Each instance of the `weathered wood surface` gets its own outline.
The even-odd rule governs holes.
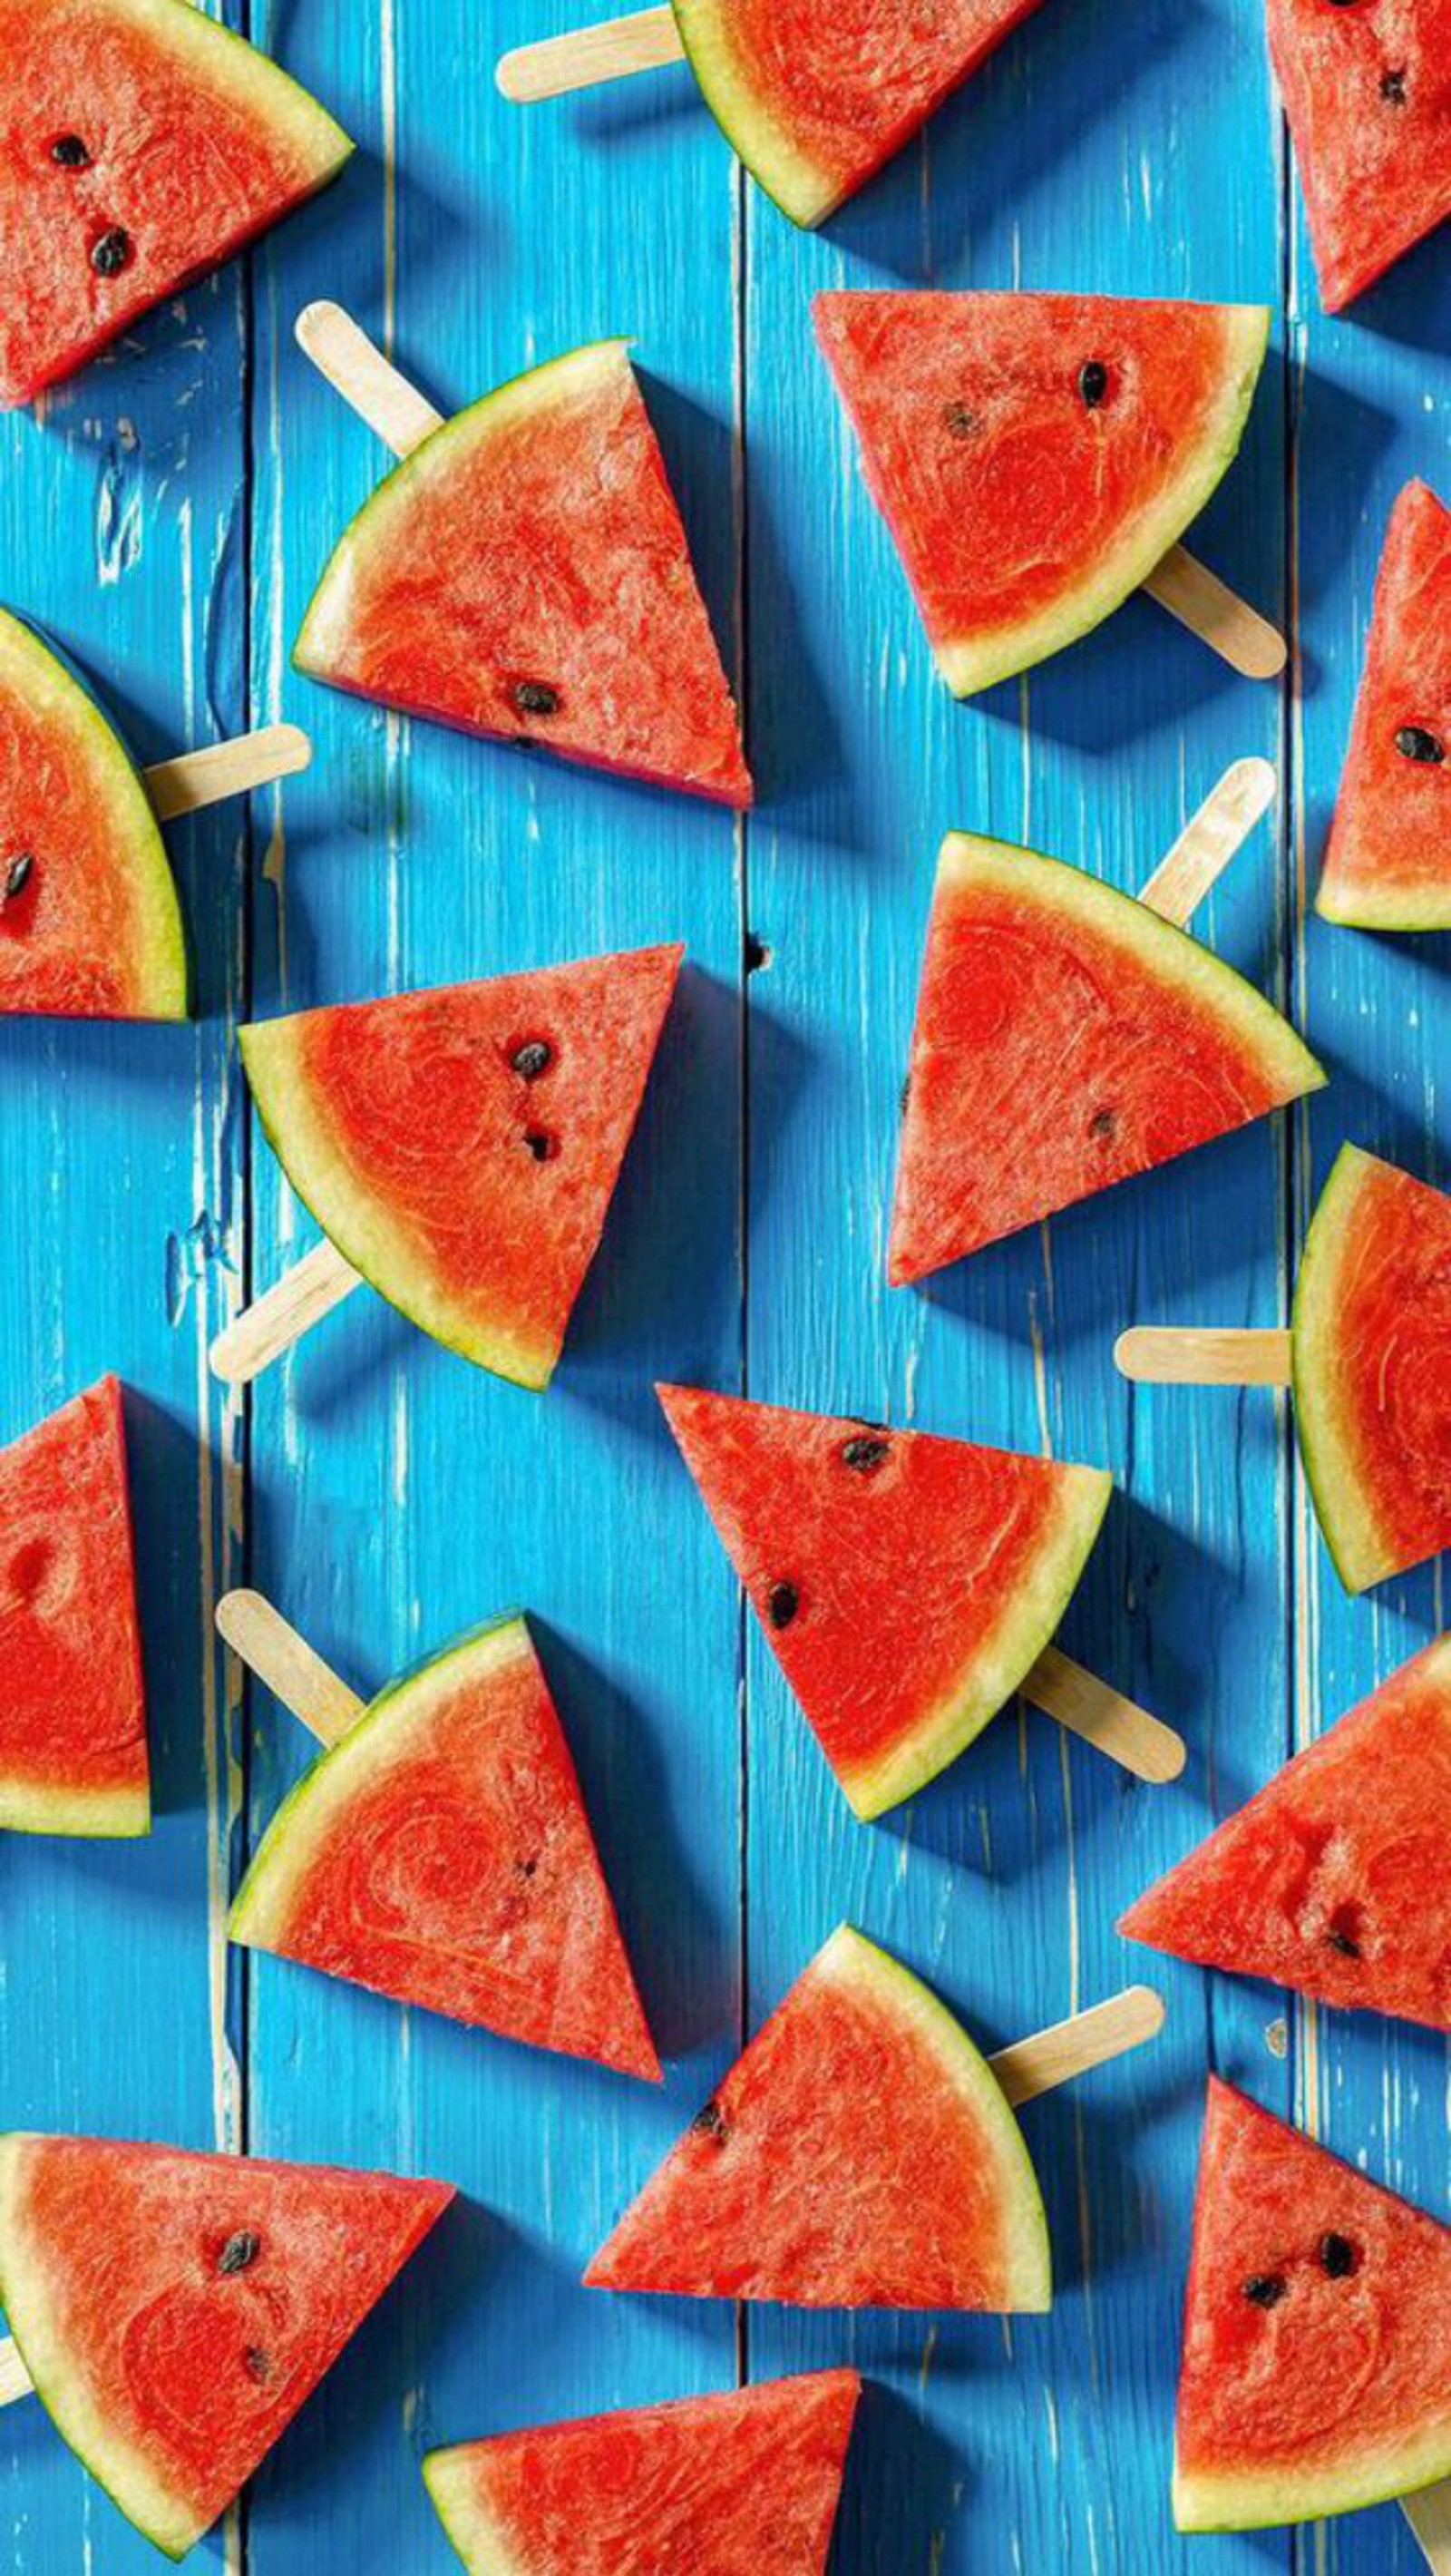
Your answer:
[[[7,1846],[0,2063],[5,2117],[444,2172],[468,2196],[281,2448],[213,2558],[269,2576],[450,2565],[414,2465],[434,2439],[846,2357],[872,2375],[835,2561],[842,2576],[1065,2568],[1101,2576],[1407,2576],[1416,2544],[1389,2509],[1316,2533],[1179,2542],[1166,2506],[1176,2326],[1207,2061],[1436,2209],[1448,2206],[1445,2049],[1424,2033],[1342,2021],[1129,1952],[1112,1927],[1128,1897],[1441,1621],[1434,1573],[1348,1606],[1321,1550],[1276,1395],[1126,1384],[1111,1353],[1125,1323],[1277,1324],[1311,1196],[1347,1133],[1444,1182],[1445,948],[1306,926],[1387,507],[1413,469],[1447,486],[1451,249],[1427,248],[1347,324],[1320,320],[1265,69],[1258,0],[1208,0],[1167,20],[1055,0],[824,239],[802,238],[741,181],[682,68],[523,113],[494,89],[498,53],[570,24],[568,0],[361,0],[345,11],[297,0],[252,22],[364,144],[339,189],[47,406],[0,424],[0,595],[49,622],[124,709],[144,760],[279,720],[307,725],[309,773],[175,827],[204,1013],[189,1032],[0,1025],[0,1436],[112,1366],[128,1381],[161,1815],[149,1847]],[[291,676],[286,652],[325,552],[387,460],[293,343],[298,310],[342,300],[441,408],[590,335],[631,331],[725,650],[743,681],[762,802],[751,822],[391,721]],[[1144,600],[1067,657],[967,708],[942,691],[810,337],[815,286],[890,280],[1120,288],[1272,299],[1275,344],[1243,459],[1193,537],[1196,550],[1294,639],[1284,687],[1242,682]],[[208,1377],[208,1342],[315,1237],[248,1117],[233,1038],[239,1016],[678,935],[692,957],[612,1221],[555,1388],[542,1401],[477,1375],[360,1294],[244,1397]],[[1307,1115],[1257,1130],[903,1294],[881,1278],[893,1139],[936,839],[952,824],[1016,835],[1138,888],[1230,759],[1273,759],[1285,798],[1195,917],[1200,935],[1288,998],[1336,1075]],[[310,1748],[261,1689],[229,1688],[210,1613],[233,1583],[253,1582],[361,1689],[492,1609],[531,1608],[670,2070],[663,2099],[223,1948],[226,1888]],[[1062,2295],[1050,2320],[819,2319],[607,2299],[577,2287],[582,2263],[752,2025],[844,1914],[929,1973],[993,2048],[1151,1973],[1171,2004],[1160,2040],[1024,2111],[1049,2203]],[[1039,1716],[1007,1713],[936,1788],[872,1830],[850,1819],[751,1624],[654,1406],[652,1378],[699,1379],[1112,1464],[1123,1486],[1062,1645],[1187,1737],[1183,1780],[1146,1787]],[[155,2563],[27,2405],[0,2422],[0,2565],[20,2576],[130,2575]]]

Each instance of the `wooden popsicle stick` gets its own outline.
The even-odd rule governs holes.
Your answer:
[[[1175,926],[1186,928],[1193,913],[1278,794],[1278,775],[1269,760],[1252,756],[1230,765],[1141,890],[1138,900]]]
[[[1120,1335],[1113,1354],[1120,1372],[1133,1381],[1144,1383],[1288,1387],[1292,1382],[1292,1336],[1288,1329],[1270,1328],[1206,1330],[1153,1326],[1131,1328]]]
[[[1253,679],[1271,680],[1283,673],[1288,657],[1286,642],[1276,629],[1183,546],[1176,545],[1141,585],[1162,608],[1197,635],[1238,672]]]
[[[306,733],[295,724],[280,723],[150,766],[143,776],[157,816],[165,822],[259,788],[278,779],[305,771],[312,760],[312,745]]]
[[[1151,1987],[1140,1985],[1126,1989],[1098,2005],[1011,2045],[988,2060],[1009,2102],[1014,2108],[1154,2038],[1164,2025],[1166,2007],[1161,1996]]]
[[[294,328],[298,344],[328,382],[399,458],[407,457],[443,424],[443,418],[390,362],[349,314],[335,302],[320,300],[303,309]]]
[[[0,2339],[0,2407],[8,2406],[33,2393],[34,2383],[13,2338]]]
[[[214,1375],[232,1385],[248,1384],[269,1367],[361,1284],[360,1275],[326,1237],[214,1339],[208,1357]]]
[[[683,58],[684,51],[673,9],[667,4],[609,20],[511,50],[502,56],[496,70],[497,87],[506,98],[517,104],[532,104],[670,64]]]
[[[1443,2480],[1437,2484],[1401,2500],[1401,2508],[1428,2564],[1437,2576],[1451,2576],[1451,2480]]]
[[[1179,1777],[1185,1767],[1186,1745],[1176,1732],[1051,1645],[1044,1651],[1019,1687],[1021,1696],[1143,1780],[1160,1785]]]
[[[236,1589],[225,1595],[216,1606],[215,1621],[222,1638],[257,1677],[325,1745],[336,1744],[355,1722],[366,1705],[264,1597],[254,1589]]]

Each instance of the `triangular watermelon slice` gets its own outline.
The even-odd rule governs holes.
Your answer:
[[[387,477],[342,537],[311,602],[293,654],[296,666],[316,679],[413,714],[743,808],[753,798],[737,720],[663,461],[623,339],[588,345],[511,381],[442,426]]]
[[[448,2536],[471,2576],[793,2576],[823,2576],[861,2382],[856,2371],[843,2368],[481,2440],[430,2453],[423,2472]]]
[[[1217,2080],[1211,2078],[1196,2205],[1177,2418],[1174,2510],[1182,2531],[1247,2529],[1323,2517],[1404,2495],[1451,2475],[1451,2231]]]
[[[1149,576],[1203,508],[1237,452],[1265,353],[1269,316],[1264,308],[1039,293],[858,290],[818,294],[814,307],[818,339],[860,441],[866,480],[898,546],[943,677],[958,696],[973,694],[1046,658],[1095,628]]]
[[[1346,5],[1343,0],[1267,0],[1270,48],[1299,164],[1324,310],[1339,313],[1451,213],[1451,160],[1447,148],[1447,67],[1451,62],[1451,0],[1380,0],[1380,5]]]
[[[186,0],[0,0],[0,58],[6,73],[0,116],[0,239],[12,247],[0,316],[0,406],[22,404],[79,367],[147,311],[224,261],[334,177],[354,147],[314,100],[268,60]]]
[[[1444,2030],[1451,2026],[1451,1639],[1444,1636],[1400,1669],[1378,1691],[1285,1765],[1273,1780],[1133,1905],[1118,1926],[1130,1938],[1203,1965],[1270,1979],[1332,2005],[1394,2014]]]
[[[127,2517],[165,2554],[179,2559],[226,2509],[454,2195],[448,2184],[99,2139],[14,2133],[0,2140],[0,2298],[27,2369],[57,2428]]]
[[[478,1364],[535,1389],[547,1386],[602,1229],[678,976],[683,949],[666,946],[276,1019],[241,1030],[242,1053],[263,1125],[297,1192],[353,1267],[418,1325]]]
[[[1273,1005],[1203,947],[1142,904],[1061,862],[971,834],[953,833],[941,851],[912,1045],[888,1258],[889,1279],[906,1283],[1111,1185],[1247,1123],[1323,1084],[1323,1071]]]
[[[1388,1163],[1346,1144],[1331,1171],[1306,1239],[1293,1305],[1293,1375],[1297,1425],[1305,1466],[1324,1536],[1345,1587],[1354,1594],[1451,1547],[1451,1199]]]
[[[1390,516],[1352,734],[1316,902],[1318,913],[1336,923],[1390,931],[1451,929],[1451,514],[1424,482],[1412,482],[1402,491]],[[1447,43],[1451,48],[1451,9],[1447,6]]]
[[[870,1819],[914,1793],[958,1755],[1022,1682],[1057,1628],[1092,1547],[1113,1489],[1109,1473],[849,1419],[807,1414],[699,1390],[662,1386],[656,1391],[716,1528],[792,1688],[857,1815]]]
[[[0,1452],[0,1828],[107,1838],[144,1835],[151,1823],[144,1693],[121,1392],[117,1379],[108,1376]]]
[[[189,979],[185,935],[177,895],[150,797],[118,736],[86,689],[26,624],[0,611],[0,1012],[173,1020],[187,1016]]]
[[[616,2290],[833,2307],[1045,2311],[1051,2303],[1051,2263],[1043,2205],[1022,2135],[997,2079],[957,2021],[913,1974],[845,1925],[818,1954],[630,2208],[585,2274],[586,2285]]]
[[[836,0],[826,9],[816,0],[674,0],[677,27],[707,101],[740,158],[786,213],[804,227],[819,224],[868,181],[1034,9],[1040,0],[934,0],[931,8],[902,9],[901,0]]]
[[[659,2081],[660,2072],[594,1844],[570,1753],[527,1626],[515,1617],[473,1633],[387,1689],[293,1789],[267,1831],[234,1904],[231,1938],[511,2037]]]

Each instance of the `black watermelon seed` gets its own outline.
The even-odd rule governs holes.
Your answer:
[[[5,901],[16,899],[23,893],[33,874],[36,862],[33,853],[26,852],[20,854],[11,862],[6,874],[4,891]]]
[[[249,2376],[260,2385],[265,2384],[271,2374],[271,2357],[263,2347],[248,2347],[244,2354],[244,2363]]]
[[[842,1452],[843,1461],[847,1467],[865,1475],[873,1474],[888,1457],[890,1444],[884,1436],[853,1436],[844,1444]]]
[[[55,138],[50,147],[50,157],[53,163],[60,167],[73,170],[89,167],[91,155],[83,139],[74,133],[66,133]]]
[[[539,1865],[538,1855],[531,1855],[516,1863],[517,1873],[525,1880],[531,1880],[537,1872]]]
[[[512,1069],[526,1082],[532,1082],[541,1077],[553,1061],[553,1050],[543,1039],[523,1042],[511,1057]]]
[[[728,2134],[728,2122],[718,2102],[713,2099],[707,2102],[691,2123],[692,2134],[710,2137],[723,2144]]]
[[[1359,1959],[1362,1955],[1359,1943],[1347,1931],[1335,1925],[1326,1934],[1329,1945],[1341,1955],[1351,1959]]]
[[[522,681],[515,685],[512,692],[515,704],[520,714],[550,717],[557,712],[560,704],[560,693],[546,682]]]
[[[1253,2304],[1267,2310],[1273,2308],[1284,2295],[1286,2286],[1283,2276],[1276,2274],[1258,2274],[1247,2279],[1243,2286],[1243,2295]]]
[[[1340,2234],[1332,2232],[1322,2236],[1319,2248],[1319,2258],[1325,2272],[1332,2278],[1346,2278],[1355,2272],[1358,2260],[1356,2250],[1350,2240]]]
[[[1107,368],[1102,362],[1095,360],[1084,363],[1078,378],[1078,388],[1082,401],[1088,409],[1100,407],[1108,391],[1109,378]]]
[[[1401,755],[1414,763],[1432,765],[1442,764],[1446,757],[1445,747],[1438,737],[1425,728],[1417,725],[1408,725],[1398,729],[1395,739],[1396,748]]]
[[[943,415],[944,424],[954,439],[965,440],[977,434],[981,427],[980,415],[968,405],[959,401],[951,401],[944,406]]]
[[[531,1128],[525,1131],[524,1142],[528,1150],[537,1162],[542,1164],[553,1158],[558,1149],[556,1138],[545,1129]]]
[[[1114,1134],[1116,1127],[1116,1114],[1112,1109],[1104,1108],[1094,1113],[1089,1128],[1090,1135],[1096,1139],[1106,1139]]]
[[[257,2258],[261,2250],[261,2237],[252,2230],[240,2230],[233,2233],[226,2242],[218,2259],[218,2270],[223,2275],[233,2275],[247,2269]]]
[[[90,256],[93,269],[102,277],[112,278],[120,274],[128,264],[132,255],[131,238],[123,228],[113,227],[99,237],[93,245]]]
[[[780,1631],[789,1626],[796,1616],[799,1608],[799,1592],[790,1581],[781,1580],[772,1584],[768,1596],[768,1610],[772,1627]]]
[[[1406,73],[1404,68],[1389,69],[1383,74],[1380,84],[1380,94],[1385,101],[1396,106],[1406,105]]]

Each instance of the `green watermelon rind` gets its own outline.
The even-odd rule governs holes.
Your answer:
[[[426,2453],[421,2465],[423,2479],[448,2541],[467,2571],[488,2570],[488,2576],[536,2576],[536,2572],[492,2511],[468,2462],[469,2445],[453,2445]]]
[[[933,643],[937,664],[954,695],[968,697],[1017,675],[1082,639],[1122,605],[1166,558],[1210,500],[1239,450],[1266,354],[1271,316],[1267,306],[1224,306],[1227,344],[1223,381],[1215,414],[1153,511],[1135,522],[1133,532],[1096,565],[1091,576],[1033,617],[983,639],[967,636]]]
[[[241,35],[196,8],[190,0],[108,0],[109,15],[128,18],[155,35],[159,43],[182,63],[194,65],[200,87],[222,88],[273,132],[287,132],[314,167],[314,187],[321,188],[345,166],[357,146],[311,92]]]
[[[1392,880],[1382,876],[1374,886],[1362,882],[1357,892],[1348,891],[1340,897],[1322,881],[1313,906],[1318,916],[1332,925],[1390,933],[1431,933],[1451,929],[1451,891],[1424,887],[1414,892],[1409,886],[1398,890]]]
[[[1041,1535],[1033,1573],[1016,1585],[997,1625],[975,1649],[961,1680],[882,1759],[837,1775],[854,1813],[868,1822],[917,1793],[960,1755],[1019,1688],[1058,1629],[1096,1541],[1114,1489],[1110,1471],[1058,1463],[1054,1524]]]
[[[778,208],[799,227],[813,229],[831,216],[849,193],[794,143],[782,124],[755,96],[749,75],[730,38],[731,13],[721,0],[671,0],[681,45],[707,104],[734,152]]]
[[[67,2347],[57,2321],[49,2320],[45,2270],[38,2256],[26,2259],[21,2208],[27,2157],[44,2153],[49,2140],[37,2133],[13,2132],[0,2135],[0,2303],[10,2332],[38,2396],[63,2439],[122,2514],[167,2557],[180,2561],[201,2535],[193,2507],[185,2497],[155,2474],[132,2443],[113,2437],[103,2411],[85,2395],[83,2371]]]
[[[41,1784],[30,1778],[0,1774],[0,1831],[94,1839],[135,1839],[149,1835],[153,1821],[148,1787],[95,1788]]]
[[[1401,2500],[1438,2484],[1451,2473],[1451,2441],[1442,2428],[1428,2457],[1418,2457],[1412,2444],[1381,2459],[1379,2467],[1365,2462],[1333,2479],[1324,2475],[1303,2479],[1267,2472],[1236,2477],[1229,2473],[1186,2475],[1175,2465],[1172,2484],[1172,2506],[1176,2528],[1187,2535],[1256,2530],[1321,2519]]]
[[[326,1848],[340,1820],[345,1820],[359,1782],[377,1778],[381,1765],[377,1737],[387,1727],[395,1760],[407,1758],[409,1717],[456,1687],[463,1664],[473,1663],[481,1676],[522,1658],[534,1661],[534,1649],[523,1614],[511,1611],[471,1629],[390,1682],[338,1739],[308,1766],[273,1816],[251,1861],[228,1914],[228,1937],[238,1945],[286,1955],[284,1943],[291,1910],[320,1850]]]
[[[1297,1277],[1291,1313],[1291,1363],[1296,1425],[1301,1455],[1322,1535],[1344,1589],[1354,1597],[1397,1570],[1377,1544],[1368,1523],[1364,1492],[1350,1446],[1337,1422],[1337,1286],[1341,1254],[1355,1231],[1360,1187],[1377,1170],[1377,1158],[1346,1142],[1332,1167],[1308,1230]]]
[[[126,1017],[178,1023],[191,1015],[191,981],[188,942],[178,893],[156,814],[138,766],[82,680],[26,620],[0,607],[0,686],[8,685],[74,746],[74,755],[114,815],[114,849],[117,865],[133,870],[141,919],[141,937],[135,978],[136,996]]]

